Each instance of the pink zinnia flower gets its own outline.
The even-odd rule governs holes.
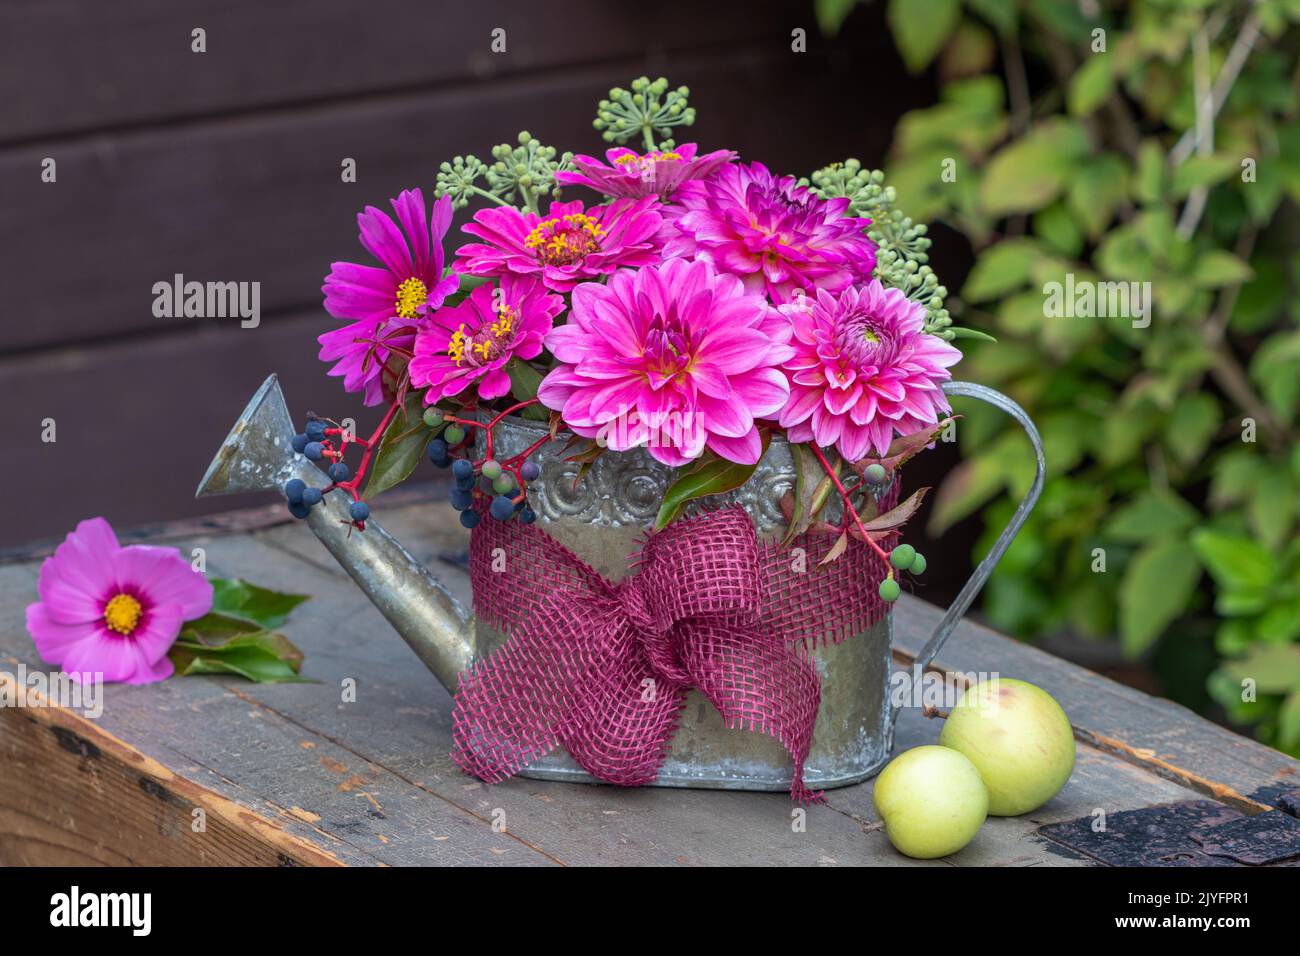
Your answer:
[[[873,449],[879,457],[886,454],[895,435],[905,436],[937,422],[939,413],[951,410],[939,384],[951,377],[947,369],[961,359],[961,352],[943,340],[923,331],[926,310],[899,290],[873,280],[864,286],[847,289],[835,296],[821,289],[780,309],[792,323],[795,356],[783,364],[790,381],[790,397],[778,420],[792,442],[815,441],[821,447],[836,446],[844,459],[856,462]]]
[[[582,202],[552,203],[546,217],[504,206],[482,209],[463,229],[485,241],[467,244],[457,250],[459,271],[482,276],[495,276],[510,273],[539,275],[547,287],[558,292],[567,292],[580,282],[611,273],[621,267],[645,266],[660,260],[655,238],[662,222],[657,197],[649,196],[638,199],[625,199],[584,210]]]
[[[749,165],[727,164],[709,179],[684,183],[673,198],[685,209],[665,231],[677,231],[665,242],[664,257],[683,256],[711,261],[718,270],[741,276],[750,290],[764,290],[776,302],[788,302],[795,289],[824,288],[834,292],[870,278],[875,266],[875,244],[863,233],[871,220],[848,215],[848,198],[824,200],[796,184],[794,177],[775,177],[765,166],[755,163]]]
[[[40,601],[26,607],[26,623],[42,659],[84,682],[97,673],[105,680],[140,684],[164,679],[174,672],[167,654],[185,621],[200,617],[212,608],[213,586],[172,548],[145,546],[120,547],[111,526],[101,517],[82,521],[41,567],[38,585]]]
[[[546,376],[537,393],[543,404],[562,413],[564,422],[577,434],[600,439],[617,452],[644,444],[658,461],[675,466],[691,462],[707,448],[729,460],[752,465],[761,456],[761,441],[754,419],[772,415],[785,404],[789,385],[775,366],[791,356],[789,324],[759,295],[747,293],[738,278],[717,273],[709,263],[675,260],[634,271],[620,271],[605,284],[586,283],[574,290],[569,322],[552,330],[545,343],[562,364]]]
[[[624,146],[606,150],[607,166],[591,156],[578,155],[572,160],[581,172],[561,171],[556,174],[557,181],[565,184],[582,185],[614,197],[639,197],[655,194],[667,199],[684,181],[707,178],[721,166],[735,158],[735,151],[719,150],[697,157],[697,144],[687,143],[670,150],[651,152],[642,155]]]
[[[551,330],[554,317],[564,310],[563,297],[549,292],[535,278],[505,275],[499,285],[481,284],[460,305],[435,311],[416,337],[414,356],[409,365],[413,385],[428,388],[424,401],[431,405],[445,396],[457,395],[476,381],[478,397],[486,401],[508,394],[511,381],[504,367],[512,358],[533,359],[542,352],[544,336]]]
[[[457,275],[445,275],[442,242],[453,216],[450,196],[436,201],[429,216],[420,189],[407,190],[391,201],[398,222],[372,205],[357,215],[361,244],[382,263],[382,268],[335,261],[323,287],[326,311],[336,318],[353,320],[350,324],[319,336],[321,361],[338,361],[328,374],[343,377],[346,392],[363,392],[365,405],[379,404],[383,399],[382,369],[393,347],[409,349],[414,341],[416,320],[422,308],[439,306],[458,287]]]

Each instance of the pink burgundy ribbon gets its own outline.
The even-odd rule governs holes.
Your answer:
[[[514,633],[496,653],[463,675],[455,698],[453,759],[467,772],[489,783],[506,779],[561,744],[589,774],[612,785],[633,786],[653,782],[667,752],[688,690],[695,687],[717,708],[728,728],[763,732],[776,738],[793,758],[792,797],[802,802],[821,798],[804,787],[803,774],[819,706],[821,682],[804,643],[790,634],[827,615],[840,618],[829,629],[851,634],[880,610],[861,602],[841,602],[823,587],[808,587],[809,573],[786,574],[787,556],[758,541],[752,522],[742,508],[734,507],[675,523],[648,538],[636,561],[636,572],[613,584],[540,529],[485,519],[474,532],[470,560],[475,609],[480,618]],[[870,577],[856,548],[849,548],[848,579]],[[763,606],[775,590],[780,609]],[[796,579],[781,584],[774,572]],[[796,629],[783,622],[802,618]]]

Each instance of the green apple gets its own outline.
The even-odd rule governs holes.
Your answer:
[[[980,683],[966,690],[945,721],[939,743],[962,753],[978,768],[989,793],[989,814],[996,816],[1012,816],[1026,813],[1044,804],[1061,790],[1073,771],[1076,753],[1070,721],[1058,703],[1041,688],[1020,680],[997,678]]]
[[[896,849],[908,856],[920,859],[936,858],[957,852],[971,841],[987,817],[988,795],[977,768],[960,753],[942,746],[928,745],[910,749],[892,760],[876,780],[874,791],[874,804],[885,825],[886,834]]]

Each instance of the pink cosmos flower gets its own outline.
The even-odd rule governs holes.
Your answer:
[[[26,607],[26,623],[42,659],[84,682],[99,672],[104,680],[139,684],[161,680],[174,673],[167,652],[179,634],[182,622],[203,616],[212,608],[213,586],[172,548],[145,546],[120,547],[111,526],[101,517],[82,521],[41,567],[38,585],[40,601]]]
[[[365,405],[377,405],[383,400],[382,369],[393,347],[409,349],[413,343],[417,317],[423,307],[438,307],[459,285],[455,274],[444,276],[442,241],[449,227],[453,211],[450,196],[437,200],[429,216],[420,189],[404,191],[391,202],[398,221],[371,205],[358,215],[361,244],[382,263],[382,267],[335,261],[323,287],[326,310],[335,318],[352,320],[350,324],[319,336],[320,360],[337,362],[328,375],[343,376],[345,391],[363,392]]]
[[[656,237],[662,222],[657,197],[648,196],[638,199],[622,199],[586,210],[580,201],[552,203],[546,217],[504,206],[482,209],[463,230],[484,240],[459,247],[457,270],[483,276],[495,276],[510,273],[539,275],[547,288],[565,293],[584,280],[612,273],[618,268],[649,265],[660,260]]]
[[[939,413],[951,410],[939,383],[952,377],[946,369],[961,359],[961,352],[943,340],[923,331],[926,310],[900,291],[875,281],[845,290],[836,295],[821,289],[779,309],[791,321],[795,355],[782,365],[790,379],[790,397],[778,420],[792,442],[815,440],[820,447],[836,446],[845,460],[857,461],[873,449],[879,457],[886,454],[895,435],[905,436],[937,422]]]
[[[796,184],[794,177],[775,177],[762,163],[748,165],[730,164],[723,166],[709,180],[695,180],[680,185],[673,199],[685,209],[664,231],[670,234],[664,248],[664,257],[682,256],[711,261],[718,270],[742,276],[748,289],[766,291],[776,303],[789,301],[795,289],[823,288],[835,292],[869,279],[875,266],[875,244],[863,233],[871,220],[848,215],[848,198],[823,200]]]
[[[676,259],[652,267],[618,272],[606,284],[586,283],[574,289],[569,322],[552,330],[545,343],[561,364],[543,379],[538,395],[544,405],[561,412],[565,423],[578,434],[601,440],[617,452],[646,444],[652,457],[671,466],[686,464],[708,449],[729,460],[752,465],[761,456],[761,439],[754,419],[775,414],[785,403],[789,386],[776,366],[792,356],[790,324],[759,295],[747,293],[737,277],[717,273],[710,263]]]
[[[413,385],[428,388],[424,401],[431,405],[445,396],[457,395],[476,381],[478,397],[486,401],[508,394],[511,381],[504,367],[512,358],[533,359],[542,352],[544,336],[551,331],[553,320],[564,308],[563,298],[546,290],[536,278],[506,274],[498,284],[481,284],[459,305],[434,311],[415,339],[414,356],[409,365]]]
[[[729,150],[718,150],[697,158],[697,144],[687,143],[670,150],[651,152],[641,155],[623,146],[606,150],[607,166],[591,156],[578,155],[572,160],[581,172],[561,171],[556,174],[557,181],[565,184],[582,185],[614,197],[639,197],[654,194],[667,199],[684,181],[707,178],[721,166],[735,158],[736,152]]]

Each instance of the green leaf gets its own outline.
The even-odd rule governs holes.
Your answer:
[[[1140,494],[1131,502],[1118,509],[1103,528],[1103,536],[1122,542],[1144,543],[1182,533],[1191,528],[1199,518],[1198,512],[1178,495],[1170,491],[1147,491]]]
[[[1226,661],[1222,669],[1239,685],[1242,680],[1253,680],[1258,691],[1264,693],[1288,693],[1300,688],[1300,644],[1256,644],[1247,656],[1241,659]]]
[[[1277,715],[1278,737],[1278,744],[1281,749],[1294,753],[1297,747],[1300,747],[1300,687],[1288,695]]]
[[[1145,651],[1168,626],[1186,610],[1201,572],[1195,557],[1180,540],[1168,539],[1150,545],[1139,551],[1129,563],[1120,587],[1119,600],[1121,644],[1126,653],[1135,656]]]
[[[890,0],[886,16],[897,47],[908,70],[914,74],[923,70],[937,55],[960,20],[960,0]]]
[[[782,500],[782,506],[786,514],[788,528],[782,544],[787,544],[797,536],[807,531],[816,521],[829,496],[833,483],[816,458],[803,443],[793,443],[789,445],[795,472],[795,486]],[[833,467],[838,476],[842,464],[837,460]]]
[[[1196,285],[1205,288],[1213,288],[1244,283],[1253,277],[1253,271],[1243,260],[1228,252],[1216,249],[1207,251],[1197,259],[1192,278]]]
[[[953,325],[948,327],[946,331],[951,334],[954,339],[969,339],[994,343],[998,341],[995,337],[981,331],[965,327]]]
[[[1090,237],[1097,238],[1111,221],[1116,211],[1127,195],[1129,187],[1128,166],[1122,158],[1113,154],[1107,154],[1091,160],[1079,169],[1069,187],[1068,200],[1071,210],[1082,224]]]
[[[1010,35],[1014,33],[1017,25],[1018,17],[1017,3],[1012,0],[967,0],[967,6],[992,25],[1000,33],[1004,35]]]
[[[1166,165],[1164,152],[1157,140],[1149,139],[1143,142],[1139,148],[1137,174],[1133,182],[1134,198],[1143,203],[1149,204],[1158,202],[1163,197],[1166,181]]]
[[[665,492],[655,523],[655,529],[661,529],[677,517],[689,502],[699,498],[728,492],[740,487],[753,475],[757,465],[743,465],[717,457],[707,457],[690,467],[673,482]],[[761,429],[763,440],[763,454],[767,450],[771,433],[766,429]]]
[[[973,303],[999,298],[1024,286],[1030,279],[1035,264],[1043,255],[1037,244],[1031,240],[1014,238],[997,243],[981,253],[967,278],[962,290],[962,298]]]
[[[1109,96],[1114,88],[1114,76],[1111,57],[1104,53],[1092,53],[1072,77],[1067,99],[1069,113],[1078,116],[1086,116],[1098,108]]]
[[[1033,230],[1051,249],[1065,256],[1076,257],[1082,249],[1084,238],[1082,231],[1067,207],[1063,202],[1056,202],[1037,212],[1033,218]]]
[[[1280,468],[1266,468],[1261,470],[1252,492],[1247,514],[1251,528],[1265,546],[1271,549],[1276,547],[1291,536],[1296,513],[1295,489],[1288,473]]]
[[[1231,156],[1192,156],[1187,159],[1174,170],[1172,187],[1174,195],[1179,198],[1183,198],[1195,188],[1211,186],[1225,179],[1239,168],[1239,159]]]
[[[848,15],[857,4],[857,0],[815,0],[815,13],[822,35],[831,36],[837,35]]]
[[[395,415],[383,435],[366,484],[365,497],[372,498],[406,480],[419,464],[436,431],[424,424],[422,419],[423,403],[422,393],[411,393],[406,398],[403,412]]]
[[[1165,443],[1180,463],[1188,465],[1199,459],[1222,422],[1220,405],[1212,396],[1203,393],[1179,396],[1165,429]]]
[[[228,615],[252,623],[260,628],[273,629],[282,625],[294,609],[310,596],[280,592],[258,586],[240,579],[212,579],[214,595],[211,617]],[[198,622],[191,622],[187,627],[196,628]]]
[[[518,402],[529,401],[536,398],[543,374],[527,362],[514,358],[505,366],[511,382],[511,396]],[[549,419],[550,411],[541,405],[531,405],[521,411],[522,417],[543,422]]]
[[[979,189],[979,204],[985,212],[994,216],[1033,211],[1045,206],[1058,196],[1088,147],[1086,135],[1076,123],[1053,118],[1039,124],[1022,138],[1011,143],[996,154],[989,164]]]
[[[1220,588],[1232,591],[1262,591],[1275,583],[1280,571],[1275,557],[1260,545],[1247,538],[1204,528],[1194,533],[1191,539],[1194,551]]]
[[[456,291],[447,296],[440,308],[446,308],[460,304],[478,287],[493,281],[493,277],[472,275],[467,273],[457,273],[458,279],[458,287]],[[450,274],[453,270],[449,267],[443,271],[445,276]]]
[[[305,680],[299,676],[303,655],[286,637],[273,631],[255,630],[214,642],[186,639],[184,632],[168,653],[179,676],[226,673],[234,674],[259,683],[301,682]]]

